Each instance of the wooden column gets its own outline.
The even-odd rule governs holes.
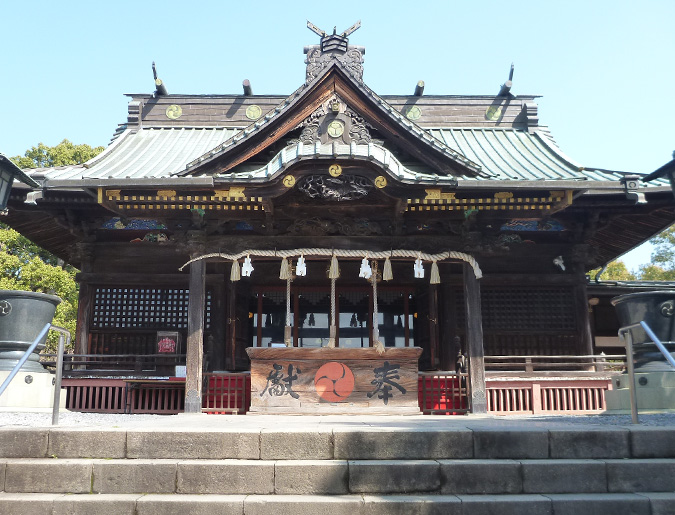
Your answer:
[[[586,284],[584,278],[584,282],[575,287],[577,311],[577,327],[579,327],[580,339],[578,353],[583,354],[590,355],[594,354],[593,349],[593,341],[590,322],[588,299]]]
[[[225,322],[227,317],[227,308],[225,299],[226,295],[225,290],[225,283],[220,278],[213,283],[208,282],[212,289],[211,324],[211,328],[210,332],[213,338],[213,346],[209,360],[209,366],[210,370],[224,370],[225,365],[226,345],[226,335],[227,331]]]
[[[480,286],[472,267],[468,263],[464,263],[463,268],[464,287],[466,314],[466,346],[468,358],[470,382],[471,386],[471,406],[473,414],[483,414],[487,412],[484,360],[483,335],[480,290]]]
[[[78,308],[77,315],[76,334],[74,340],[74,352],[77,354],[90,354],[89,343],[90,322],[92,313],[94,288],[86,282],[80,282],[78,298]]]
[[[430,364],[432,369],[438,369],[439,361],[439,328],[438,291],[437,284],[431,284],[429,287],[429,338]]]
[[[188,328],[186,362],[185,413],[201,413],[202,403],[202,378],[203,356],[204,317],[205,295],[205,273],[206,265],[205,261],[201,260],[191,263],[190,268],[188,311]]]

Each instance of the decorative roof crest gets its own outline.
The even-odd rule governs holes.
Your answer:
[[[307,56],[305,62],[307,64],[306,75],[306,83],[311,82],[320,72],[324,68],[333,60],[339,60],[358,80],[362,80],[363,70],[363,56],[365,53],[365,47],[349,46],[348,36],[362,26],[360,20],[340,34],[337,34],[335,27],[332,34],[327,33],[308,21],[307,27],[321,37],[320,45],[314,45],[305,47],[304,51]]]

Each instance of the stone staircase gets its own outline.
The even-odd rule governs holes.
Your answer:
[[[345,422],[304,424],[299,416],[292,427],[284,429],[284,417],[271,429],[235,423],[252,417],[228,417],[236,421],[216,429],[199,423],[188,429],[157,427],[105,429],[91,428],[0,428],[0,511],[3,515],[26,514],[119,514],[140,515],[163,514],[243,514],[247,515],[286,514],[426,514],[573,515],[675,514],[675,428],[633,427],[608,428],[531,424],[507,425],[481,419],[446,422],[440,417],[408,417],[408,422],[399,424],[385,418],[380,426]]]

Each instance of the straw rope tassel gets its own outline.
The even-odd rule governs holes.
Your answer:
[[[392,266],[389,257],[386,257],[384,264],[382,276],[383,281],[388,281],[393,279]]]
[[[430,275],[430,284],[440,284],[440,276],[438,266],[436,261],[433,261],[432,263]]]
[[[290,276],[289,269],[289,265],[288,261],[286,257],[285,256],[282,260],[280,270],[279,278],[283,280],[287,280]]]
[[[287,348],[293,345],[292,337],[291,319],[291,277],[290,272],[286,280],[286,324],[284,332],[284,342]],[[290,264],[287,262],[287,269],[290,268]]]
[[[331,281],[331,294],[330,298],[331,306],[331,321],[329,337],[329,341],[327,347],[331,348],[335,348],[336,332],[336,288],[335,290],[336,280],[340,274],[337,256],[333,254],[329,271],[329,277]]]
[[[232,265],[231,269],[230,280],[233,282],[239,281],[241,277],[240,270],[239,262],[236,259],[232,261]]]
[[[378,307],[377,284],[377,272],[375,271],[371,278],[373,289],[373,345],[376,351],[381,355],[385,352],[385,348],[379,337],[379,323]]]

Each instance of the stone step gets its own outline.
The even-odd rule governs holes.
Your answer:
[[[503,460],[262,460],[79,459],[0,459],[0,490],[12,493],[126,494],[137,493],[172,494],[267,495],[423,494],[446,495],[481,494],[552,494],[621,493],[675,491],[675,458],[584,460],[577,459]]]
[[[672,514],[675,501],[675,492],[640,493],[570,494],[492,495],[393,495],[387,496],[353,495],[324,496],[314,495],[210,495],[158,494],[130,494],[70,495],[66,494],[0,493],[0,505],[3,515],[78,515],[97,513],[114,513],[118,515],[207,515],[216,514],[259,515],[277,515],[282,512],[297,515],[314,515],[321,512],[333,515],[409,515],[413,514],[472,515],[498,514],[503,515],[661,515]]]
[[[0,458],[123,458],[146,459],[259,459],[263,460],[332,459],[362,460],[377,459],[568,459],[675,458],[675,427],[570,427],[495,427],[489,426],[436,428],[411,425],[399,427],[308,427],[294,430],[249,428],[202,431],[198,430],[128,429],[30,428],[0,428]]]

